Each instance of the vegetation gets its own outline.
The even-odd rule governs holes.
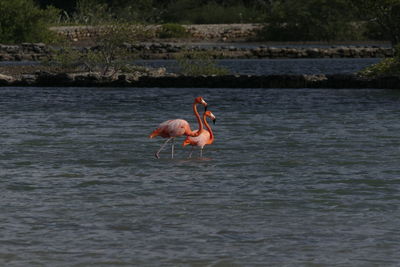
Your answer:
[[[48,7],[45,9],[41,9],[31,0],[0,0],[0,43],[40,42],[51,42],[55,40],[55,34],[48,30],[49,24],[55,22],[58,16],[59,10],[53,7]]]
[[[43,66],[44,65],[49,66],[54,66],[59,67],[66,70],[77,70],[84,63],[80,60],[83,56],[83,52],[76,49],[74,49],[70,46],[63,46],[61,49],[52,51],[53,52],[51,57],[42,59]]]
[[[64,10],[59,20],[66,23],[81,24],[91,24],[108,23],[116,20],[128,23],[154,23],[163,24],[167,23],[188,24],[233,23],[265,23],[266,27],[260,34],[261,39],[272,41],[334,41],[374,39],[383,40],[391,40],[394,45],[400,41],[400,0],[246,0],[109,0],[73,0],[68,2],[59,0],[36,0],[43,7],[50,4]],[[178,32],[167,28],[161,35],[166,36],[177,36]]]
[[[190,35],[187,31],[182,25],[174,23],[172,23],[162,24],[157,36],[160,38],[178,38],[187,37]]]
[[[103,27],[101,35],[95,37],[96,46],[89,49],[81,49],[73,48],[70,43],[65,43],[62,48],[54,51],[53,52],[51,57],[45,60],[45,64],[50,65],[59,66],[65,69],[72,70],[82,70],[91,72],[95,71],[99,72],[103,76],[113,76],[122,70],[128,70],[131,62],[136,58],[136,54],[130,51],[128,47],[123,44],[127,42],[131,43],[135,42],[135,37],[141,34],[141,28],[129,25],[117,24],[119,25],[111,25]]]
[[[390,40],[394,45],[400,42],[400,0],[276,0],[270,2],[265,19],[266,24],[265,28],[261,33],[262,39],[277,41],[327,41],[360,40],[370,39],[377,40]]]
[[[377,38],[391,41],[393,46],[400,43],[400,0],[351,0],[352,5],[352,9],[357,15],[359,19],[367,22],[368,29],[366,35],[371,38]]]
[[[369,66],[358,73],[362,76],[369,77],[390,76],[400,76],[400,45],[395,46],[395,56],[392,58],[387,58],[376,64]]]
[[[184,36],[184,32],[178,24],[233,23],[265,23],[265,28],[260,33],[260,39],[271,41],[333,41],[373,39],[382,40],[390,40],[394,45],[400,42],[400,0],[226,0],[72,0],[68,1],[60,0],[0,0],[0,42],[12,43],[37,41],[48,42],[54,37],[47,29],[49,24],[109,25],[118,23],[141,24],[155,23],[164,25],[159,37],[177,37]]]
[[[212,24],[225,23],[262,22],[263,15],[262,10],[257,9],[256,1],[209,1],[187,0],[179,0],[175,1],[171,1],[171,4],[167,6],[166,11],[162,17],[163,20],[173,22],[191,24]]]
[[[285,41],[317,41],[350,40],[358,40],[362,38],[359,29],[352,24],[354,17],[350,9],[347,8],[348,4],[346,0],[295,0],[291,1],[274,1],[266,19],[266,25],[262,35],[266,40]]]
[[[155,23],[214,23],[249,22],[262,21],[263,11],[269,1],[261,0],[183,0],[71,0],[67,1],[59,0],[36,0],[43,8],[49,5],[53,5],[65,11],[63,18],[72,23],[83,18],[79,16],[86,13],[93,14],[100,10],[106,10],[108,14],[126,22]],[[89,10],[80,8],[81,5],[90,7],[94,10]]]
[[[365,21],[368,29],[366,33],[368,37],[376,39],[390,40],[395,50],[395,57],[385,59],[378,63],[366,68],[359,73],[362,76],[370,77],[389,76],[400,76],[400,0],[351,0],[354,9],[359,18]]]
[[[109,11],[108,5],[103,3],[99,3],[95,0],[79,0],[76,4],[76,12],[73,13],[71,19],[68,15],[68,13],[64,13],[67,19],[67,22],[72,22],[78,24],[84,24],[97,25],[101,23],[107,23],[112,21],[112,15]]]
[[[205,76],[214,75],[225,75],[229,74],[229,70],[220,66],[218,66],[210,53],[205,51],[186,51],[177,56],[177,61],[180,68],[182,74],[190,76],[196,76],[207,75]]]

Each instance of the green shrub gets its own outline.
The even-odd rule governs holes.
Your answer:
[[[163,24],[157,34],[159,38],[180,38],[189,37],[190,35],[187,31],[182,25],[173,23],[166,23],[168,24]]]
[[[360,75],[366,77],[375,77],[389,75],[399,75],[400,73],[400,65],[398,61],[397,61],[393,58],[388,58],[384,59],[380,62],[376,64],[367,67],[359,72]]]
[[[362,20],[367,22],[368,30],[366,35],[370,38],[377,39],[390,40],[393,46],[400,43],[400,0],[351,0],[347,2],[349,2],[357,15],[358,18]]]
[[[178,64],[181,69],[182,74],[190,76],[213,75],[225,75],[229,74],[229,70],[225,68],[218,66],[210,53],[204,51],[198,52],[190,51],[192,52],[186,51],[188,52],[183,52],[177,56],[177,60]]]
[[[395,46],[395,56],[392,58],[387,58],[376,64],[367,67],[359,72],[359,75],[367,77],[391,76],[400,76],[400,45]]]
[[[260,22],[263,15],[263,11],[254,7],[254,4],[248,7],[241,3],[217,3],[213,1],[206,1],[190,0],[178,0],[172,2],[168,6],[166,11],[163,15],[163,20],[181,23],[196,24],[208,24],[231,23],[239,23]]]
[[[362,32],[359,24],[352,23],[353,16],[346,2],[342,0],[291,0],[287,1],[274,1],[270,11],[266,19],[266,25],[263,31],[260,32],[260,39],[272,41],[328,41],[357,40],[362,39]]]
[[[113,20],[112,18],[113,14],[111,13],[110,9],[106,3],[100,3],[96,0],[77,0],[76,5],[76,11],[73,15],[72,20],[74,23],[83,24],[94,25],[102,23],[107,23]]]
[[[49,7],[45,10],[38,8],[32,0],[0,0],[0,43],[10,43],[33,42],[44,42],[48,43],[54,41],[56,38],[56,34],[52,32],[48,29],[49,24],[54,22],[58,19],[59,10],[53,7]]]
[[[97,46],[90,49],[81,49],[73,48],[70,43],[64,45],[61,49],[54,51],[49,59],[46,59],[44,63],[62,68],[66,70],[80,71],[84,70],[90,72],[94,71],[102,73],[100,75],[112,77],[122,70],[126,68],[133,60],[137,58],[137,54],[129,49],[126,45],[135,42],[136,36],[142,34],[142,28],[126,24],[116,24],[102,27],[100,36],[94,37],[94,41]]]
[[[66,70],[74,70],[82,64],[81,57],[82,59],[82,52],[69,46],[64,46],[60,49],[56,50],[54,49],[51,54],[51,58],[44,58],[41,63],[44,65],[49,66],[56,66]]]

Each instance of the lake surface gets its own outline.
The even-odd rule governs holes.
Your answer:
[[[258,75],[289,74],[322,74],[355,73],[370,65],[374,64],[382,60],[378,58],[319,58],[315,59],[232,59],[218,60],[216,61],[219,66],[226,68],[233,74]],[[149,67],[165,67],[168,72],[180,73],[180,69],[176,61],[177,60],[136,60],[134,63],[138,65]],[[31,61],[0,61],[0,66],[36,65],[40,63]]]
[[[235,59],[218,60],[216,64],[227,69],[232,73],[251,75],[263,75],[286,74],[322,74],[355,73],[370,65],[377,63],[383,59],[377,58],[329,58],[325,59],[243,59],[239,60]],[[135,64],[151,67],[165,67],[170,72],[180,72],[180,69],[175,60],[137,60]]]
[[[190,48],[208,48],[206,49],[215,48],[217,49],[222,47],[225,48],[231,48],[229,47],[240,48],[253,49],[261,47],[266,48],[266,47],[289,48],[333,48],[350,47],[354,48],[361,47],[383,47],[390,48],[391,46],[390,42],[342,42],[336,43],[314,42],[222,42],[196,42],[190,43],[180,44]],[[155,44],[152,42],[145,42],[141,44],[145,44],[149,46]],[[174,46],[178,44],[177,43],[172,42],[168,43]]]
[[[0,264],[4,266],[307,266],[397,266],[400,261],[399,209],[400,197],[400,92],[391,90],[241,89],[75,88],[4,88],[0,88],[0,141],[0,195],[2,199],[0,218]],[[216,138],[214,145],[206,147],[202,159],[196,153],[192,159],[186,159],[191,148],[179,146],[183,138],[177,141],[175,160],[170,158],[170,147],[161,153],[161,159],[155,159],[154,154],[164,140],[160,138],[148,139],[148,134],[162,121],[173,118],[185,118],[196,128],[190,106],[193,100],[198,95],[205,97],[218,121],[213,127]]]

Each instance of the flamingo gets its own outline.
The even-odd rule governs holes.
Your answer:
[[[215,124],[216,118],[212,113],[211,111],[205,111],[203,115],[203,122],[207,130],[203,129],[198,129],[199,135],[197,136],[187,136],[182,145],[186,146],[190,144],[192,147],[192,149],[189,155],[189,158],[191,158],[193,151],[194,146],[199,146],[200,148],[200,157],[202,157],[202,152],[205,145],[209,145],[213,143],[214,139],[214,136],[211,128],[206,119],[208,117],[212,119],[213,120],[213,124]]]
[[[179,137],[184,135],[189,136],[194,136],[192,137],[198,136],[203,129],[203,125],[201,121],[200,116],[197,110],[197,104],[201,104],[205,107],[207,107],[207,104],[202,97],[197,97],[194,101],[192,107],[193,107],[193,111],[199,125],[199,131],[192,131],[189,124],[186,120],[180,119],[167,120],[159,125],[157,129],[152,132],[149,136],[149,138],[153,138],[157,136],[160,136],[164,138],[168,138],[160,148],[155,154],[155,158],[160,158],[159,154],[164,147],[168,142],[172,140],[172,145],[171,158],[175,157],[174,156],[174,141],[176,137]]]

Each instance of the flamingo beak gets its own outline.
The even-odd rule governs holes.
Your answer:
[[[206,112],[208,107],[207,104],[204,108],[204,112]]]
[[[216,117],[214,116],[215,115],[210,112],[210,118],[212,119],[214,126],[216,122]]]

